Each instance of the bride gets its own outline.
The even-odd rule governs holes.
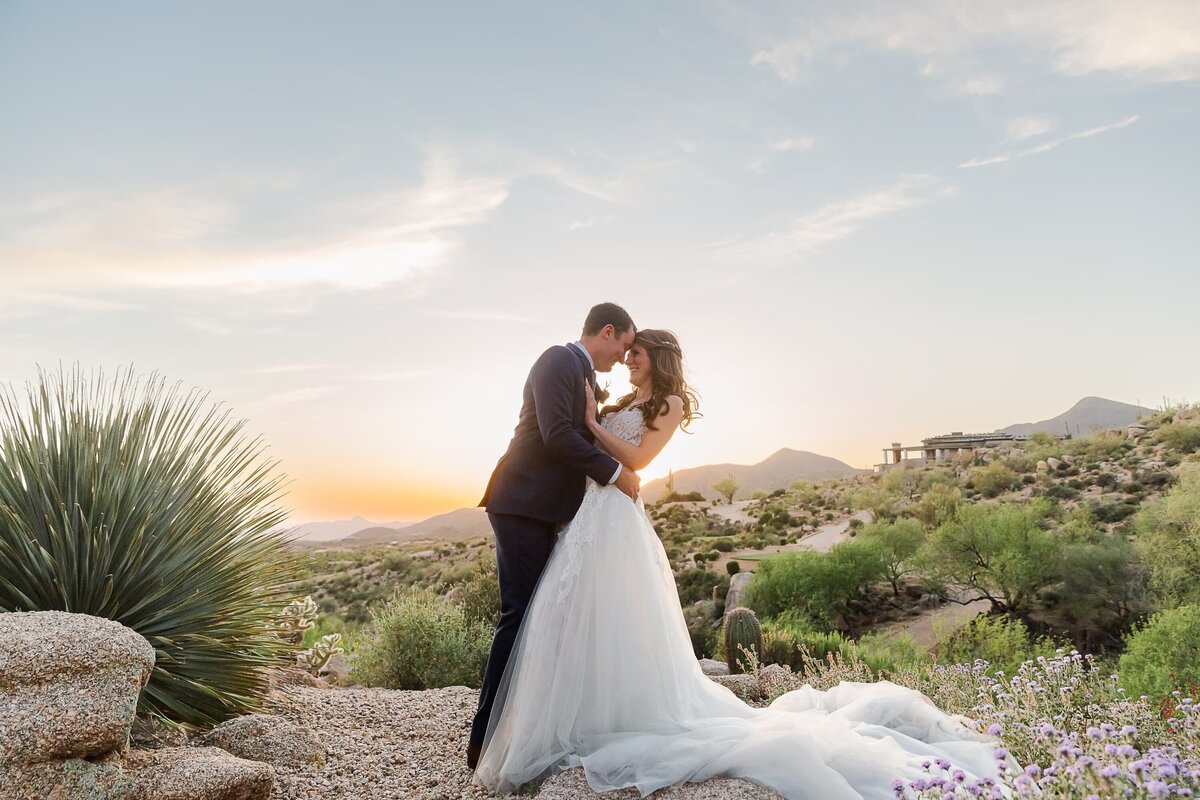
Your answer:
[[[923,694],[888,682],[840,684],[824,693],[807,686],[783,695],[766,708],[752,708],[702,673],[686,628],[671,566],[640,499],[635,503],[613,486],[602,487],[589,478],[583,502],[573,520],[563,529],[529,607],[500,685],[473,782],[500,793],[579,765],[596,792],[634,786],[644,796],[662,787],[724,775],[743,778],[770,787],[791,800],[894,799],[893,780],[928,777],[920,762],[941,757],[973,776],[994,775],[993,740],[969,729],[957,718],[940,711]],[[675,335],[665,330],[640,330],[626,360],[634,391],[603,411],[603,422],[595,422],[595,399],[589,395],[589,421],[598,444],[629,468],[642,469],[661,451],[673,434],[697,416],[695,398],[684,379],[681,350]]]

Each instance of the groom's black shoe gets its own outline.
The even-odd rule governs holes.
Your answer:
[[[472,744],[468,744],[466,752],[466,760],[468,768],[472,770],[472,771],[476,769],[481,752],[480,746]]]

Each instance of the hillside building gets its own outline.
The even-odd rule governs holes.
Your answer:
[[[953,458],[964,451],[970,451],[980,449],[990,449],[1003,445],[1019,445],[1029,437],[1002,432],[966,434],[958,431],[948,434],[931,437],[922,440],[920,445],[912,446],[904,446],[898,442],[893,442],[890,447],[883,449],[884,458],[882,464],[875,464],[875,471],[880,472],[900,466],[918,467]]]

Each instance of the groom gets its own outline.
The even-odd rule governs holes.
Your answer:
[[[526,609],[555,543],[558,527],[574,518],[584,495],[586,475],[603,485],[612,484],[636,501],[640,483],[637,474],[597,448],[585,422],[585,386],[596,387],[595,371],[609,372],[633,344],[636,330],[632,319],[620,306],[605,302],[590,309],[579,341],[549,348],[537,359],[525,383],[518,423],[508,449],[496,466],[479,506],[485,507],[495,535],[502,612],[491,647],[467,750],[467,767],[475,770],[497,691]]]

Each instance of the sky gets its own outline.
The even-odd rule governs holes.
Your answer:
[[[0,381],[21,388],[43,364],[155,372],[210,393],[262,437],[288,477],[293,522],[351,517],[409,521],[475,503],[513,430],[528,368],[546,347],[575,339],[591,304],[620,302],[639,325],[676,331],[705,416],[670,443],[642,479],[702,463],[754,463],[787,446],[870,467],[889,443],[1050,418],[1088,394],[1147,405],[1200,399],[1200,257],[1200,5],[1191,0],[954,2],[370,3],[0,3]],[[608,376],[614,393],[628,388],[620,365]]]

